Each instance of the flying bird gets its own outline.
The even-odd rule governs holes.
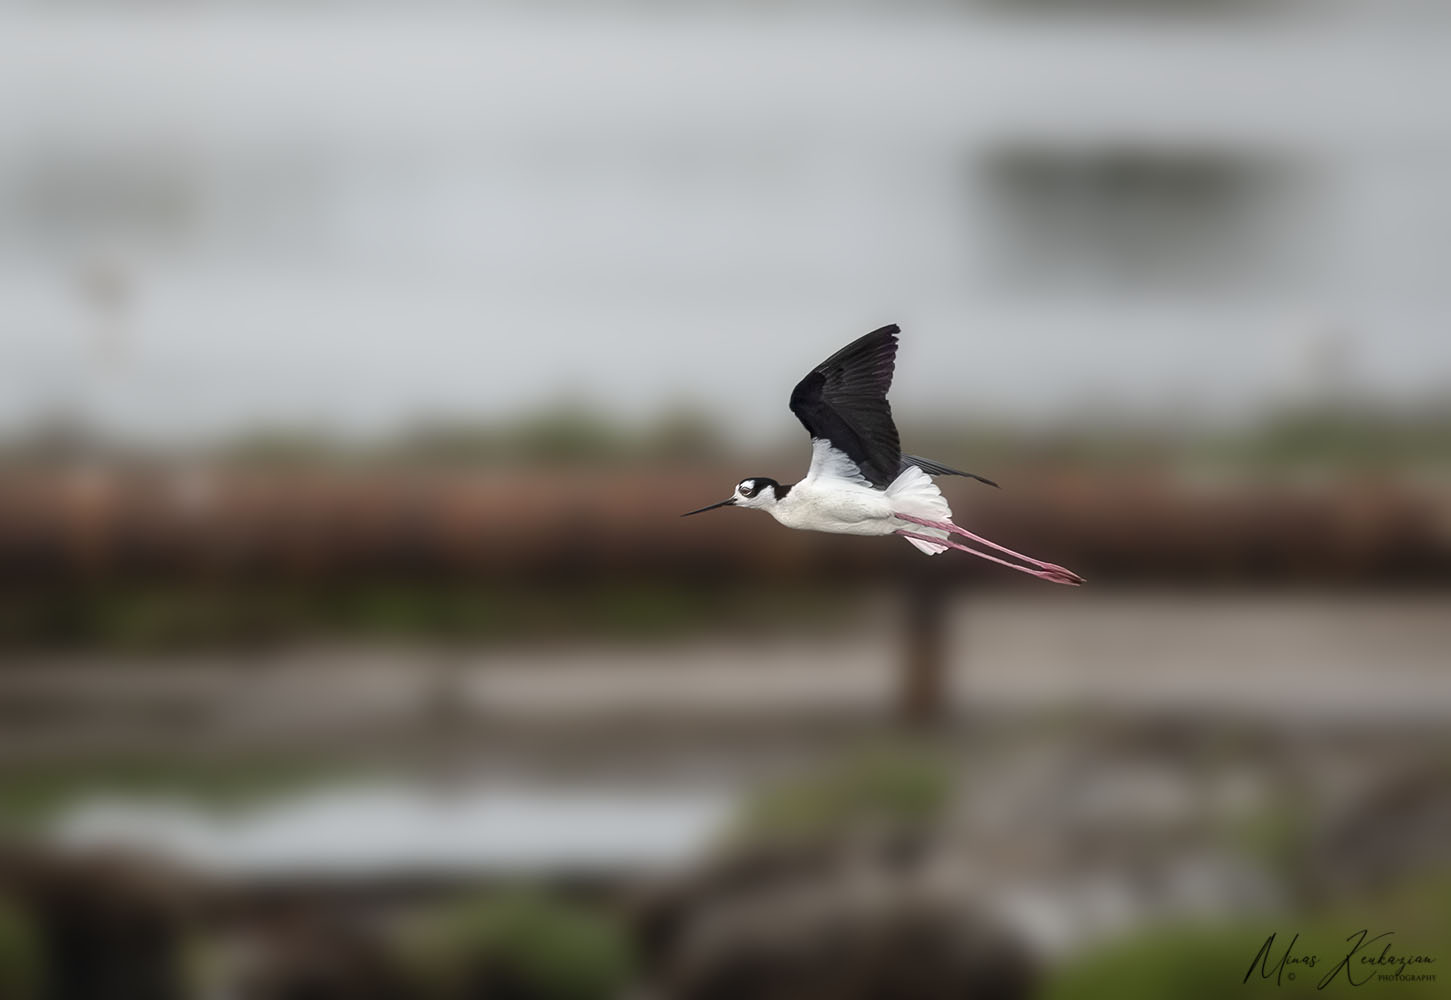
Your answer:
[[[993,481],[902,452],[887,396],[893,377],[900,329],[895,323],[876,330],[851,343],[813,369],[793,388],[789,406],[811,436],[812,458],[805,478],[791,485],[761,475],[740,481],[730,498],[681,515],[690,516],[729,505],[765,511],[789,528],[858,535],[900,535],[925,554],[935,555],[953,548],[1052,582],[1077,586],[1085,581],[1067,568],[1023,555],[953,524],[951,509],[931,476],[963,475],[996,487]],[[954,540],[956,535],[1001,554],[990,554]]]

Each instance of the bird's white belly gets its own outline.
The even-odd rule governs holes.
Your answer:
[[[795,529],[862,535],[886,535],[903,526],[892,518],[891,503],[885,493],[863,486],[834,484],[828,489],[817,488],[807,483],[799,483],[771,512],[781,524]]]

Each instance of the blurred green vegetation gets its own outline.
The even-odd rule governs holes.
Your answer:
[[[23,1000],[40,995],[40,953],[34,930],[23,908],[7,897],[0,895],[0,996],[12,1000]]]
[[[1407,467],[1444,470],[1451,466],[1451,407],[1435,412],[1405,414],[1369,409],[1359,410],[1308,408],[1281,412],[1250,432],[1209,439],[1201,449],[1204,458],[1227,464],[1266,468],[1302,465],[1379,470]]]
[[[1365,898],[1340,903],[1324,912],[1270,916],[1248,923],[1160,928],[1083,954],[1063,965],[1049,981],[1043,1000],[1097,1000],[1108,997],[1130,1000],[1171,997],[1181,1000],[1213,1000],[1239,994],[1290,998],[1347,995],[1370,998],[1445,996],[1448,988],[1447,967],[1451,960],[1451,872],[1438,872]],[[1436,959],[1433,965],[1407,967],[1406,974],[1431,973],[1438,977],[1435,983],[1383,981],[1374,977],[1372,968],[1351,964],[1357,987],[1345,981],[1343,971],[1322,989],[1317,986],[1355,944],[1346,938],[1368,929],[1368,938],[1390,931],[1394,955],[1421,954]],[[1279,981],[1272,973],[1291,940],[1298,933],[1294,954],[1318,956],[1314,969],[1287,964]],[[1268,966],[1272,977],[1262,978],[1256,956],[1271,933],[1276,935]],[[1356,955],[1379,955],[1383,942],[1362,947]],[[1254,961],[1255,972],[1247,983],[1242,980]]]
[[[622,996],[633,975],[636,961],[623,921],[609,910],[527,888],[518,888],[445,904],[421,919],[403,943],[405,961],[430,988],[426,995],[452,998],[505,996],[529,1000],[608,1000]]]
[[[119,652],[150,653],[297,638],[351,638],[450,641],[505,641],[517,639],[652,639],[719,629],[762,632],[814,624],[827,628],[855,612],[857,602],[805,587],[716,588],[621,582],[606,586],[510,586],[452,580],[391,581],[385,579],[336,581],[310,586],[304,583],[203,585],[135,582],[49,590],[38,587],[0,596],[0,648],[97,648]]]
[[[1075,425],[1032,429],[988,422],[975,424],[968,431],[940,426],[924,425],[902,429],[912,451],[991,475],[994,469],[1023,466],[1090,469],[1107,468],[1202,469],[1262,476],[1313,470],[1340,472],[1451,471],[1451,406],[1404,411],[1362,405],[1284,407],[1248,425],[1225,430],[1132,420],[1085,420]]]
[[[951,761],[944,755],[917,743],[888,743],[860,750],[822,768],[766,786],[748,802],[733,834],[738,841],[761,839],[813,840],[862,825],[921,826],[938,820],[950,806],[955,789]]]
[[[1225,830],[1228,842],[1236,846],[1246,855],[1264,865],[1266,869],[1289,881],[1293,881],[1313,835],[1311,805],[1296,798],[1277,798],[1269,805],[1240,818]]]
[[[258,756],[230,759],[206,759],[173,754],[164,756],[106,757],[14,765],[0,772],[0,826],[7,830],[32,829],[44,824],[67,805],[97,793],[129,799],[175,799],[219,812],[244,809],[264,801],[337,781],[342,776],[338,767],[316,760]]]
[[[271,428],[236,437],[217,448],[222,459],[245,466],[290,468],[332,463],[379,464],[394,466],[526,465],[558,466],[701,460],[721,455],[725,449],[714,422],[704,413],[682,406],[672,408],[646,424],[627,425],[589,407],[572,403],[530,413],[516,420],[497,423],[437,420],[418,423],[387,439],[353,444],[314,431]]]
[[[1221,429],[1106,417],[1055,427],[1030,429],[989,419],[964,421],[959,425],[923,424],[903,428],[903,440],[911,443],[913,452],[979,470],[1027,465],[1060,467],[1195,466],[1260,474],[1308,468],[1348,471],[1451,469],[1451,404],[1404,410],[1350,403],[1283,407],[1244,427]],[[387,463],[458,464],[576,464],[725,459],[731,452],[717,430],[727,423],[682,406],[648,426],[630,427],[580,407],[563,407],[504,425],[435,424],[418,427],[353,456]],[[302,434],[288,446],[276,439],[228,448],[227,453],[257,461],[313,461],[320,455],[347,451]]]
[[[1349,400],[1280,407],[1252,422],[1229,429],[1191,422],[1090,413],[1068,424],[1029,427],[986,416],[967,417],[949,424],[922,422],[902,426],[903,437],[913,452],[989,474],[996,469],[1026,465],[1062,467],[1197,466],[1262,474],[1282,469],[1319,468],[1342,471],[1451,468],[1451,401],[1432,399],[1401,407]],[[438,419],[420,422],[387,437],[358,440],[314,427],[262,427],[202,446],[192,455],[246,468],[548,466],[669,464],[747,461],[719,431],[731,423],[723,417],[681,403],[644,422],[626,422],[587,404],[568,402],[541,408],[509,421]],[[31,465],[98,456],[126,459],[165,458],[136,443],[119,440],[66,416],[0,439],[0,464]],[[795,434],[782,433],[776,454],[798,460],[803,453]]]

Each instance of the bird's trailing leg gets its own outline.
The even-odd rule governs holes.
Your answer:
[[[929,520],[902,513],[894,513],[895,517],[901,520],[957,534],[1006,554],[1038,568],[1041,572],[1017,565],[979,551],[941,539],[919,536],[919,540],[934,541],[1022,571],[1055,582],[1076,585],[1086,582],[1077,574],[1061,566],[1032,558],[968,531],[950,522]],[[909,535],[907,531],[898,531],[899,534]]]
[[[945,546],[968,553],[1018,571],[1027,573],[1048,581],[1077,587],[1083,580],[1065,569],[1060,572],[1044,569],[1039,569],[1009,562],[987,553],[981,552],[950,540],[927,535],[899,528],[895,534],[905,537]]]

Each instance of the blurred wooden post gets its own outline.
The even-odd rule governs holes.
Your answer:
[[[937,724],[944,718],[947,700],[946,625],[946,594],[941,580],[913,574],[906,582],[904,589],[906,605],[903,616],[903,656],[898,697],[900,718],[907,726],[923,728]]]
[[[427,694],[423,702],[425,728],[428,735],[426,743],[435,777],[444,778],[456,775],[466,756],[466,742],[469,729],[469,718],[466,689],[467,676],[466,651],[451,642],[444,649],[427,676]]]

